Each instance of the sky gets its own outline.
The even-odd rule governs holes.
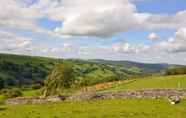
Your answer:
[[[160,63],[181,64],[186,65],[186,0],[90,0],[14,0],[0,0],[0,53],[22,54],[26,55],[62,58],[99,59],[116,60],[125,60],[148,63]]]

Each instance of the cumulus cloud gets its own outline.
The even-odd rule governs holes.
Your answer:
[[[0,30],[0,52],[3,53],[9,53],[22,54],[31,55],[46,56],[50,56],[57,57],[63,55],[63,53],[65,53],[70,52],[72,47],[71,45],[66,43],[61,46],[57,46],[55,47],[49,44],[41,42],[34,41],[30,38],[22,36],[16,34],[11,32],[3,31]]]
[[[157,34],[153,32],[154,33],[150,33],[147,38],[148,39],[154,41],[154,40],[158,40],[159,38]]]
[[[134,4],[128,0],[96,0],[92,1],[84,0],[63,0],[61,5],[60,4],[52,10],[49,10],[48,13],[50,17],[56,20],[63,21],[63,26],[61,27],[56,27],[55,32],[62,34],[72,35],[93,36],[110,36],[114,34],[127,31],[132,29],[151,29],[172,28],[176,29],[182,27],[186,25],[186,21],[184,20],[186,17],[186,11],[181,11],[174,15],[162,15],[147,13],[139,13],[136,8]]]
[[[186,20],[184,20],[186,17],[186,11],[181,11],[173,15],[161,15],[149,14],[149,16],[144,23],[144,26],[149,29],[163,29],[161,28],[168,29],[178,29],[182,27],[185,27],[186,25]]]
[[[34,55],[39,55],[51,57],[64,58],[66,58],[66,56],[73,55],[73,54],[77,54],[79,48],[72,44],[68,43],[63,43],[58,45],[52,46],[48,44],[36,44],[32,47],[33,53]],[[38,54],[34,53],[34,52],[37,51],[37,53]],[[36,50],[40,50],[38,51]]]
[[[0,0],[0,25],[2,26],[15,27],[19,26],[17,27],[28,28],[32,28],[37,27],[34,22],[35,22],[34,19],[36,19],[42,16],[36,9],[29,8],[25,6],[24,6],[23,2],[22,2],[19,0]]]
[[[43,32],[48,33],[51,35],[56,35],[56,33],[64,35],[96,36],[101,36],[101,37],[114,35],[115,34],[133,29],[142,29],[142,28],[146,29],[167,28],[178,28],[182,27],[186,25],[186,21],[184,20],[186,17],[186,11],[179,12],[175,15],[159,15],[147,13],[139,13],[134,3],[129,0],[68,0],[39,0],[36,2],[31,2],[27,0],[0,0],[1,4],[0,5],[0,26],[9,27],[13,27],[25,29],[31,29],[37,32]],[[63,25],[60,27],[56,27],[54,33],[41,28],[37,24],[37,18],[46,18],[63,22]]]
[[[30,54],[31,49],[32,45],[32,43],[31,39],[16,35],[16,34],[8,32],[0,31],[0,52],[3,53],[9,53],[24,54]]]
[[[37,21],[42,18],[47,17],[44,13],[44,10],[42,10],[36,7],[35,8],[33,3],[33,6],[31,3],[35,0],[0,0],[0,27],[3,28],[7,28],[11,29],[11,28],[15,29],[26,30],[30,30],[37,33],[44,33],[48,35],[55,36],[61,36],[52,31],[50,31],[46,29],[39,27]],[[30,6],[26,5],[28,4],[32,5]],[[44,1],[46,0],[41,0]]]
[[[181,52],[186,52],[186,44],[185,46],[186,42],[186,28],[180,28],[175,34],[175,36],[170,38],[167,40],[160,43],[159,45],[155,46],[156,47],[160,49],[165,50],[168,52],[176,53]]]
[[[151,45],[137,44],[131,44],[125,41],[122,41],[117,43],[112,46],[113,51],[123,53],[145,53],[143,52],[152,53],[162,52],[169,53],[181,53],[186,52],[186,28],[181,28],[179,29],[178,29],[174,36],[175,37],[171,37],[166,40],[166,38],[164,41],[160,41],[159,43]],[[158,36],[155,34],[151,33],[148,37],[151,40],[156,40]]]
[[[7,32],[0,31],[0,43],[1,41],[0,46],[0,50],[3,51],[14,51],[18,50],[22,52],[25,52],[25,49],[29,46],[31,45],[31,41],[30,39],[19,36],[18,36],[15,34],[14,34]]]
[[[113,51],[123,53],[138,53],[143,52],[149,49],[149,46],[142,44],[138,44],[134,45],[136,44],[131,44],[125,41],[121,41],[123,42],[119,42],[117,43],[112,45],[112,47]]]
[[[63,18],[63,26],[61,27],[56,28],[56,32],[63,34],[79,35],[98,36],[106,36],[114,34],[119,32],[126,31],[130,29],[134,29],[141,25],[144,20],[147,16],[142,14],[137,14],[136,7],[127,0],[116,0],[118,1],[112,0],[96,0],[92,1],[84,0],[75,0],[77,1],[71,0],[63,0],[63,7],[61,15],[61,17],[59,17],[60,15],[56,17],[53,17],[57,20],[62,20]]]

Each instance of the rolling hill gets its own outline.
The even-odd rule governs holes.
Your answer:
[[[141,63],[137,62],[125,61],[119,61],[105,60],[98,59],[94,60],[89,60],[93,62],[109,65],[112,65],[125,68],[129,68],[134,67],[138,68],[144,73],[149,73],[160,72],[165,69],[170,67],[171,66],[175,66],[177,65],[162,64],[153,64]]]
[[[34,84],[43,84],[43,82],[47,76],[55,66],[56,64],[61,63],[71,63],[71,66],[72,64],[75,72],[76,78],[76,79],[80,80],[82,79],[87,81],[88,82],[83,84],[87,84],[91,85],[103,82],[110,81],[109,79],[115,77],[119,80],[121,79],[125,79],[130,76],[145,74],[150,73],[156,73],[161,71],[169,67],[171,65],[165,64],[148,64],[140,63],[125,61],[118,61],[96,60],[91,60],[69,59],[58,59],[42,57],[27,56],[23,55],[4,54],[0,54],[0,89],[3,88],[14,86],[21,87],[26,86],[30,86]]]

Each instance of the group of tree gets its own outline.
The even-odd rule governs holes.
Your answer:
[[[18,86],[16,87],[26,86],[34,84],[42,84],[43,81],[47,75],[49,70],[48,71],[45,67],[32,65],[31,63],[20,64],[12,63],[14,62],[4,61],[0,61],[0,89],[6,88],[9,87]]]
[[[184,66],[180,66],[182,67],[174,67],[168,68],[165,72],[166,75],[177,75],[186,74],[186,67]]]

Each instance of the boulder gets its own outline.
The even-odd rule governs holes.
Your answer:
[[[175,96],[170,96],[168,99],[170,103],[170,104],[174,105],[179,103],[181,99],[179,98],[181,97]]]

